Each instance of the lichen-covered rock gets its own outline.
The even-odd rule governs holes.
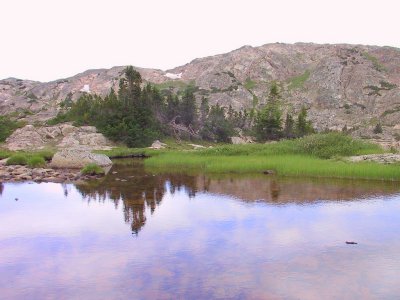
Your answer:
[[[112,161],[106,155],[102,154],[98,154],[92,153],[86,149],[78,148],[72,149],[65,149],[58,152],[53,156],[51,163],[51,167],[56,168],[66,168],[71,169],[75,168],[78,169],[82,168],[88,164],[93,163],[98,165],[102,167],[106,167],[112,165]]]

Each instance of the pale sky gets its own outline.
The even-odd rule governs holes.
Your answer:
[[[71,76],[89,69],[98,68],[108,68],[118,65],[132,65],[166,70],[189,62],[196,58],[228,52],[244,45],[258,46],[274,42],[293,43],[298,42],[363,44],[400,47],[399,27],[400,1],[396,0],[336,0],[332,1],[316,0],[277,0],[273,1],[251,0],[204,0],[200,1],[180,0],[111,0],[1,0],[0,26],[1,30],[0,61],[0,78],[13,77],[43,81],[48,81]]]

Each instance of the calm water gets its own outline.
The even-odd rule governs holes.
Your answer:
[[[381,183],[377,182],[275,178],[262,175],[241,177],[237,176],[208,177],[173,174],[157,175],[145,172],[140,161],[118,161],[107,177],[100,181],[79,185],[44,183],[0,184],[0,299],[400,299],[400,188],[397,183]],[[344,241],[357,241],[358,245],[346,245]]]

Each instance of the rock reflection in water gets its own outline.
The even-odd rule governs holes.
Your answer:
[[[116,160],[113,167],[106,177],[100,180],[86,182],[76,185],[77,189],[87,201],[102,201],[109,200],[113,201],[116,208],[123,204],[124,221],[131,224],[132,233],[137,235],[146,222],[146,209],[149,209],[152,215],[155,211],[157,206],[161,203],[167,187],[171,194],[184,189],[189,197],[194,197],[197,192],[206,192],[231,196],[245,202],[260,201],[276,205],[292,203],[301,204],[310,203],[318,201],[342,201],[365,198],[377,195],[391,194],[400,191],[397,182],[389,182],[331,179],[327,178],[317,178],[311,179],[268,176],[262,174],[248,175],[244,176],[232,174],[214,176],[200,175],[189,175],[180,173],[162,174],[155,175],[144,168],[143,160]]]

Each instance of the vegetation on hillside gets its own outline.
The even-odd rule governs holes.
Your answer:
[[[19,128],[24,125],[22,124],[24,123],[20,122],[14,120],[8,116],[0,116],[0,142],[4,142],[12,133],[15,129]]]
[[[216,142],[230,142],[230,137],[236,135],[239,129],[256,136],[260,141],[299,137],[312,132],[312,127],[307,118],[306,110],[302,109],[297,119],[288,112],[284,125],[282,121],[282,112],[284,108],[281,101],[278,86],[273,82],[266,104],[260,104],[256,109],[239,111],[235,111],[232,106],[224,107],[217,104],[209,105],[208,99],[204,97],[197,106],[195,95],[196,87],[192,84],[182,86],[183,89],[176,92],[170,89],[160,91],[156,85],[147,84],[143,85],[141,75],[130,66],[125,69],[125,76],[120,80],[118,94],[113,89],[105,98],[95,95],[85,94],[75,102],[68,101],[68,105],[63,105],[63,112],[47,123],[50,125],[68,121],[72,121],[77,125],[93,125],[111,140],[124,143],[129,147],[139,147],[148,146],[153,140],[168,136],[200,139]]]

